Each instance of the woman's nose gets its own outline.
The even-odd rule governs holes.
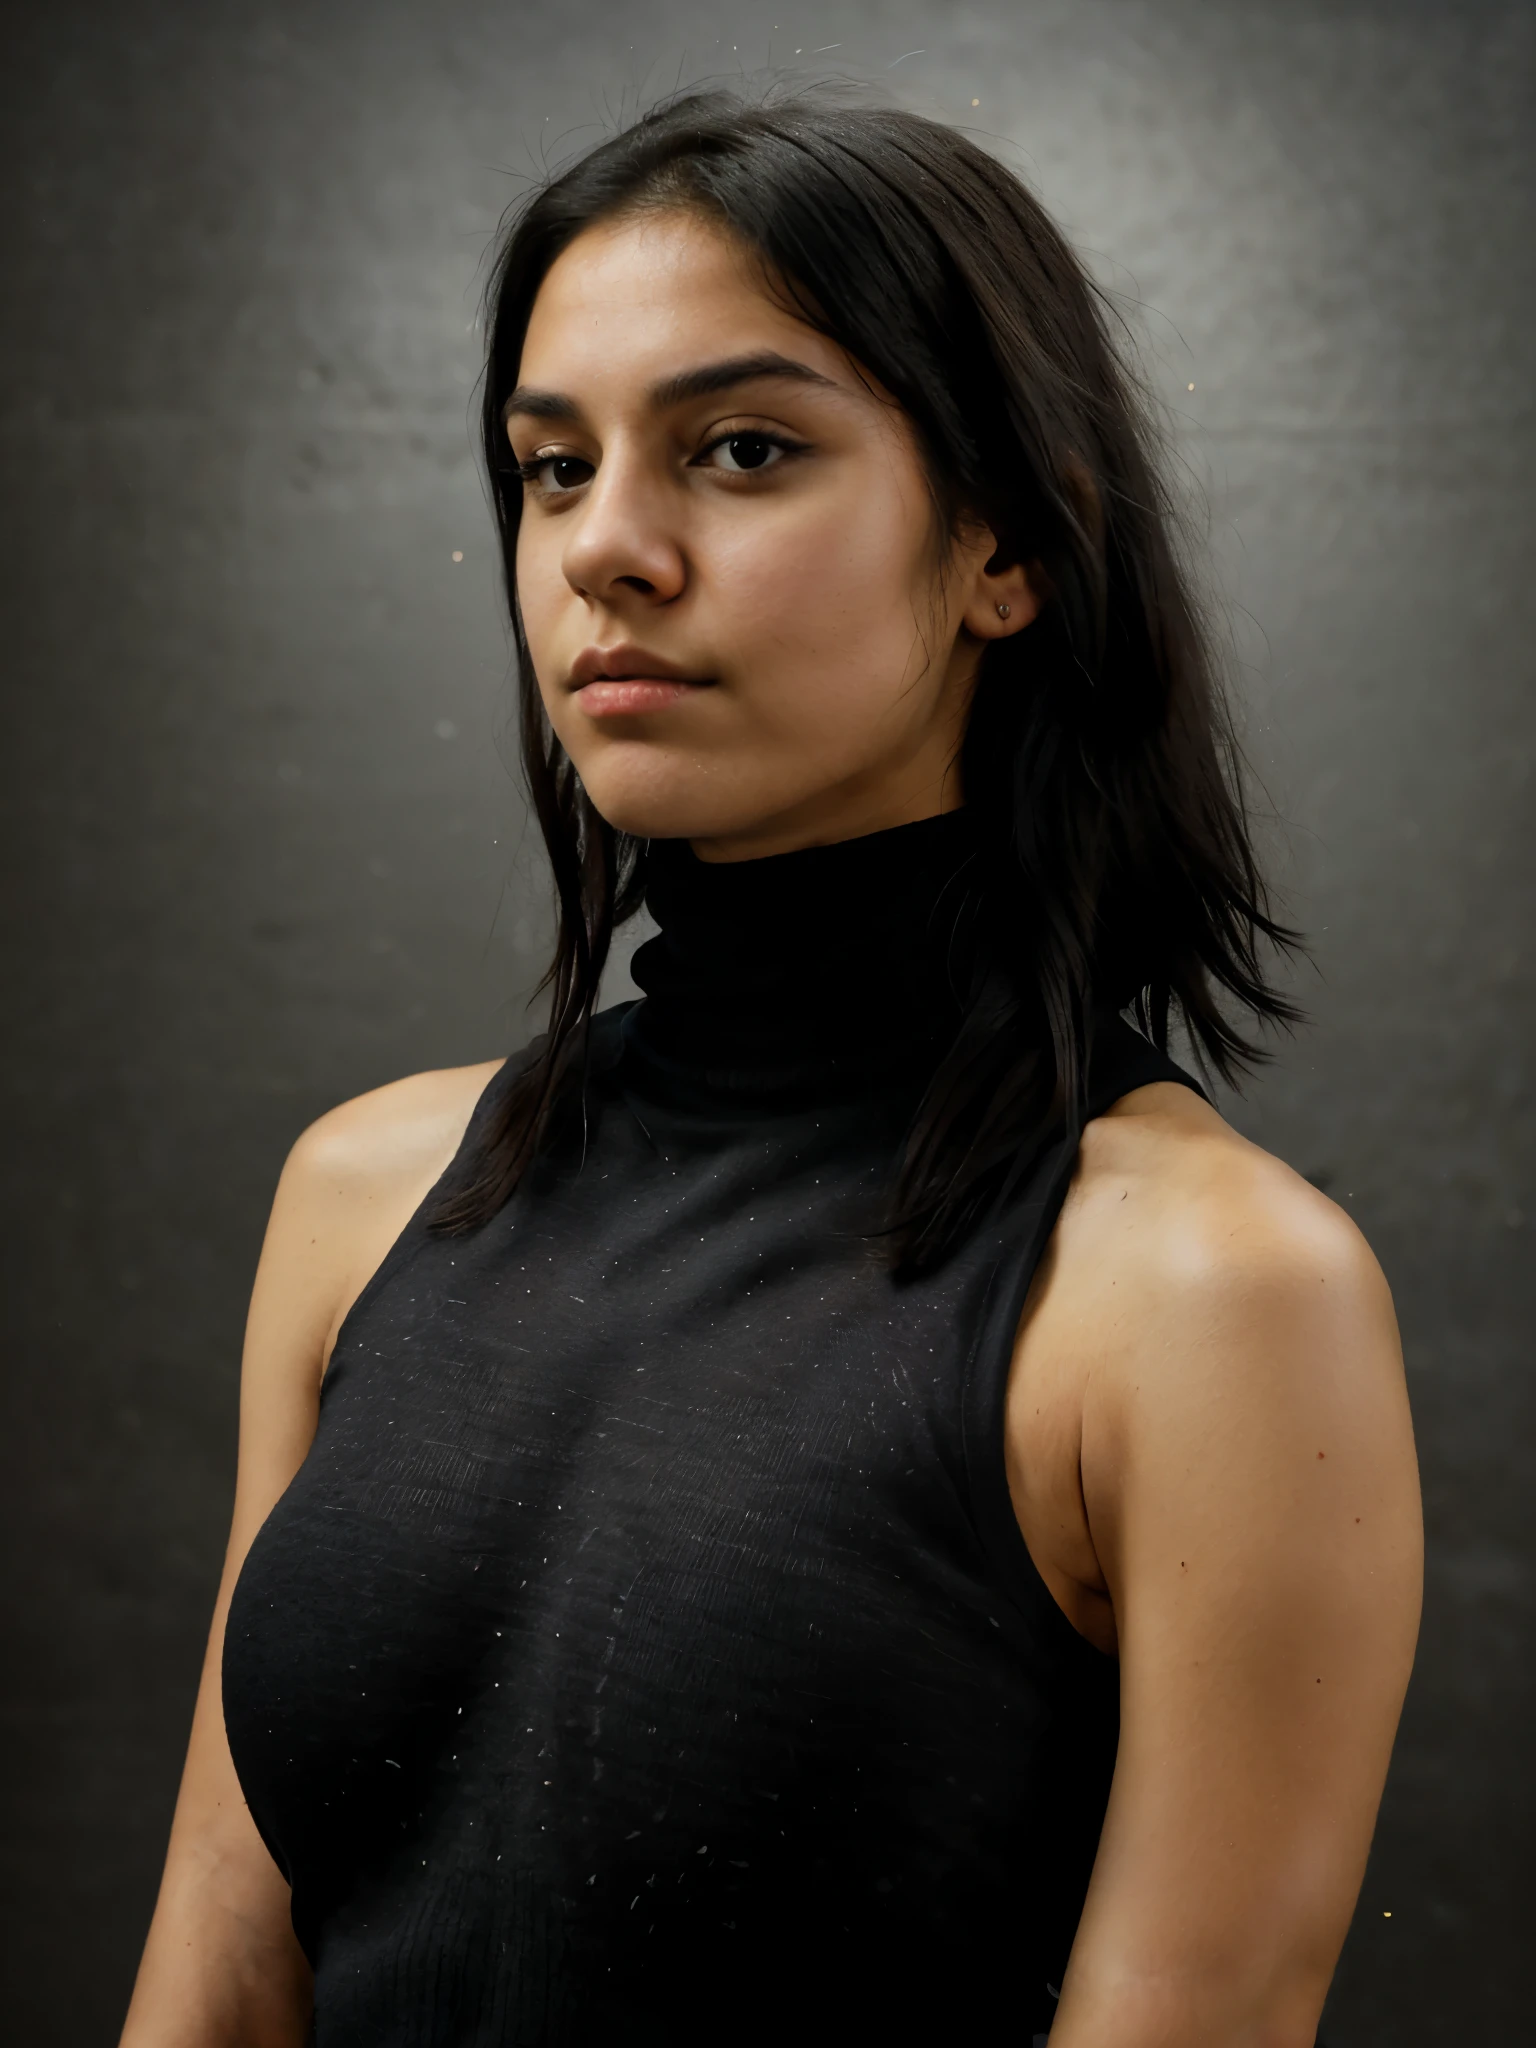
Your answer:
[[[659,603],[679,595],[687,580],[686,557],[669,517],[668,491],[644,464],[621,453],[605,456],[574,514],[562,564],[568,583],[579,596],[601,602],[627,591]]]

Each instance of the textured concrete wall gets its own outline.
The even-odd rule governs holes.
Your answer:
[[[951,11],[900,4],[498,0],[66,0],[5,14],[0,70],[4,684],[4,1383],[0,1488],[9,1539],[3,2008],[18,2040],[80,2048],[113,2040],[151,1904],[229,1505],[239,1327],[266,1204],[286,1145],[314,1113],[399,1072],[487,1056],[519,1039],[545,912],[499,743],[509,701],[482,493],[470,455],[474,282],[491,225],[536,164],[677,79],[776,63],[842,71],[997,139],[1125,298],[1205,510],[1235,648],[1248,739],[1274,805],[1280,878],[1318,953],[1301,986],[1317,1020],[1234,1114],[1351,1208],[1381,1252],[1400,1299],[1427,1482],[1432,1558],[1424,1645],[1369,1880],[1331,2008],[1339,2048],[1523,2040],[1531,1897],[1532,1178],[1533,284],[1536,16],[1521,0],[986,0]]]

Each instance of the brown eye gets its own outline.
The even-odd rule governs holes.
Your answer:
[[[708,465],[730,473],[750,473],[776,464],[789,450],[784,442],[763,433],[748,432],[729,435],[712,444],[703,452]],[[715,462],[714,457],[725,458]]]
[[[517,465],[519,475],[525,484],[530,484],[550,495],[566,494],[586,482],[593,472],[593,465],[583,459],[572,456],[557,455],[535,458]]]

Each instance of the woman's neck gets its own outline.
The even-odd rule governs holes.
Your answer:
[[[920,822],[964,807],[958,764],[946,762],[936,774],[926,759],[920,759],[903,775],[882,774],[877,784],[848,784],[820,793],[784,811],[737,831],[689,838],[694,857],[712,866],[768,858],[837,845]]]
[[[722,1100],[785,1103],[907,1082],[930,1073],[958,1025],[966,977],[962,958],[967,872],[975,856],[970,815],[958,808],[836,843],[737,861],[704,862],[682,840],[651,843],[645,901],[660,930],[635,956],[630,971],[646,996],[626,1026],[640,1062]]]

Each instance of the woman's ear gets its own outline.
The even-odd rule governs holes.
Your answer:
[[[962,617],[963,626],[979,639],[990,640],[1005,638],[1030,624],[1040,611],[1041,599],[1038,586],[1043,582],[1035,565],[1015,563],[1003,567],[996,552],[972,572],[972,586]]]

